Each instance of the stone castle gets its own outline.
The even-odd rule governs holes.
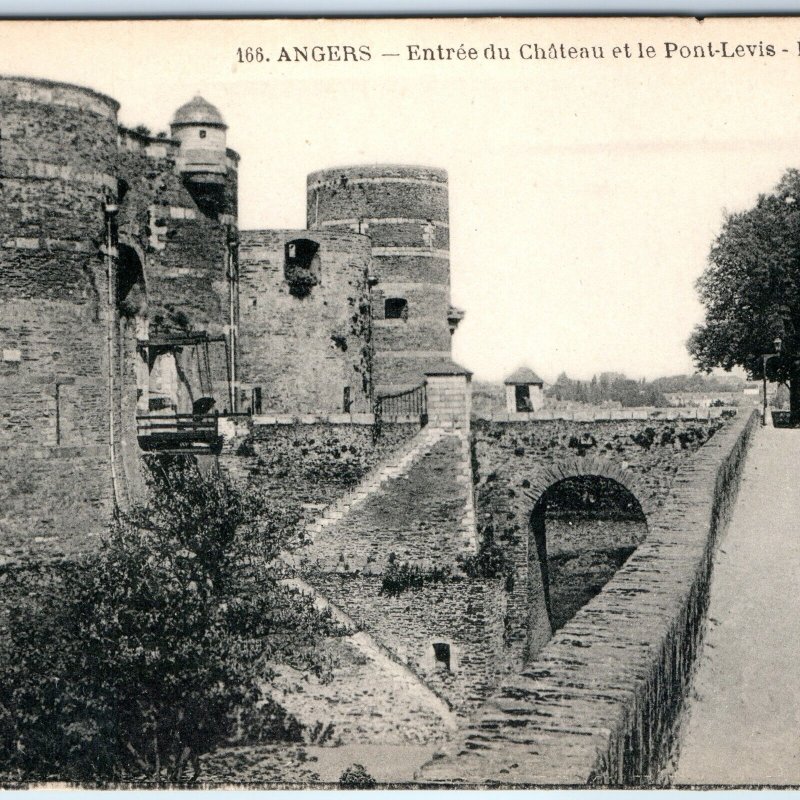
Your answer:
[[[710,542],[704,514],[734,492],[738,456],[752,427],[743,417],[726,424],[719,409],[618,410],[558,416],[542,408],[542,380],[525,368],[506,380],[507,410],[478,418],[471,413],[470,373],[451,360],[451,338],[464,313],[451,306],[447,175],[437,168],[390,165],[328,169],[307,176],[307,229],[239,231],[237,217],[238,154],[226,147],[226,123],[218,110],[198,96],[175,111],[169,136],[154,136],[119,126],[117,101],[86,88],[28,78],[0,77],[0,559],[0,568],[69,557],[95,547],[115,512],[142,498],[148,454],[189,453],[237,481],[256,481],[276,498],[301,509],[312,542],[295,556],[295,578],[351,627],[361,670],[354,702],[325,705],[346,742],[434,740],[467,724],[463,749],[427,768],[428,780],[501,778],[479,753],[495,748],[519,782],[557,773],[566,758],[579,759],[573,777],[653,768],[655,756],[614,740],[601,768],[585,753],[574,714],[587,713],[603,737],[614,725],[586,710],[588,703],[613,703],[623,738],[631,725],[652,744],[666,729],[640,731],[655,720],[647,700],[619,688],[636,677],[610,661],[590,667],[611,636],[629,641],[626,658],[642,639],[644,627],[625,628],[637,596],[650,593],[655,607],[651,654],[669,638],[675,670],[690,662],[680,642],[697,638],[697,619],[677,618],[688,593],[705,590],[700,578]],[[585,664],[598,689],[583,688],[568,713],[555,723],[547,706],[572,692],[575,664]],[[687,519],[687,502],[700,519],[691,551],[673,536],[673,519]],[[391,564],[417,570],[417,586],[385,591]],[[682,679],[638,663],[636,675],[655,674],[660,691],[674,691]],[[376,728],[364,719],[384,701],[393,723]],[[703,479],[703,492],[687,495],[685,474]],[[527,666],[552,657],[543,673]],[[530,704],[549,696],[541,716]],[[629,713],[631,697],[647,722]]]
[[[308,230],[239,231],[237,221],[238,154],[226,147],[226,125],[218,110],[198,96],[174,112],[170,137],[154,137],[117,125],[118,102],[88,89],[38,80],[7,78],[0,80],[0,160],[4,190],[2,259],[4,280],[0,330],[4,472],[12,489],[4,514],[5,539],[46,539],[49,531],[102,519],[113,502],[121,503],[136,494],[139,449],[201,448],[218,434],[201,426],[213,414],[371,414],[377,399],[421,386],[426,369],[450,362],[450,338],[462,314],[450,305],[447,177],[443,170],[402,166],[352,167],[317,172],[308,177]]]

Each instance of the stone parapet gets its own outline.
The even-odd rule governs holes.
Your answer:
[[[650,535],[598,595],[577,613],[519,675],[505,682],[448,749],[422,768],[420,781],[453,784],[516,784],[567,785],[652,783],[664,759],[702,637],[714,548],[732,509],[749,440],[759,421],[755,410],[748,415],[740,415],[695,453],[677,474],[669,498],[650,524]]]
[[[733,406],[729,407],[699,408],[672,408],[634,407],[614,409],[595,408],[576,410],[553,410],[543,409],[533,412],[518,412],[500,411],[475,415],[476,419],[499,422],[528,422],[562,420],[582,422],[636,420],[710,420],[733,416],[747,410]]]

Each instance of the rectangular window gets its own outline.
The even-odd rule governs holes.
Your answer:
[[[254,387],[252,390],[252,402],[251,409],[252,413],[258,415],[262,413],[262,387]]]
[[[348,386],[343,388],[343,413],[350,413],[352,404],[351,397],[351,388]]]
[[[385,319],[397,319],[408,320],[408,306],[407,301],[403,298],[389,298],[385,300]]]
[[[435,663],[438,668],[443,669],[447,671],[451,671],[451,653],[449,644],[440,642],[435,642],[433,645]]]

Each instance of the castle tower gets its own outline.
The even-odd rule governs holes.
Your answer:
[[[377,284],[372,293],[374,362],[373,381],[376,395],[400,391],[422,384],[427,367],[451,359],[451,335],[460,317],[450,304],[448,184],[445,170],[414,166],[378,165],[328,169],[313,173],[307,178],[307,220],[309,229],[351,230],[370,236]]]
[[[109,288],[109,266],[114,250],[108,248],[110,226],[118,188],[115,164],[117,148],[117,102],[88,89],[44,80],[0,77],[0,229],[3,235],[0,256],[0,412],[0,483],[4,488],[0,518],[0,555],[13,558],[17,551],[32,545],[53,555],[67,553],[73,541],[86,541],[110,516],[113,499],[109,468],[118,454],[117,441],[110,457],[114,426],[110,396],[114,388],[116,314],[113,277]]]
[[[176,164],[178,170],[189,183],[202,185],[215,184],[222,185],[225,179],[226,169],[226,133],[227,127],[218,109],[203,98],[198,95],[179,108],[175,113],[170,126],[172,137],[180,143],[180,149]]]

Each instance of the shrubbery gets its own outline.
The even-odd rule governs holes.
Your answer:
[[[279,553],[293,544],[295,525],[286,513],[268,509],[254,493],[241,494],[218,477],[201,475],[191,461],[161,459],[152,474],[149,504],[118,520],[99,553],[52,570],[8,576],[4,589],[8,614],[0,645],[0,773],[7,780],[62,780],[104,782],[114,780],[180,781],[198,777],[199,756],[236,734],[242,720],[260,701],[259,681],[269,676],[268,662],[283,661],[304,669],[314,669],[314,644],[321,634],[336,632],[336,624],[313,608],[312,602],[280,582]]]
[[[441,568],[437,567],[425,568],[417,564],[407,563],[398,563],[392,554],[382,577],[381,594],[392,596],[397,596],[410,589],[420,589],[429,584],[444,582],[452,578],[450,569],[446,567]]]
[[[371,789],[375,788],[377,784],[375,780],[369,773],[363,765],[355,763],[343,771],[340,777],[339,781],[341,788],[354,789]]]
[[[382,575],[381,594],[396,596],[408,590],[418,590],[428,585],[451,581],[463,581],[465,577],[474,578],[505,578],[507,591],[513,590],[513,567],[503,547],[495,541],[493,528],[489,525],[481,531],[481,541],[477,553],[473,555],[459,557],[457,564],[460,572],[453,573],[450,567],[426,566],[406,562],[398,563],[394,555],[390,555],[387,566]]]

